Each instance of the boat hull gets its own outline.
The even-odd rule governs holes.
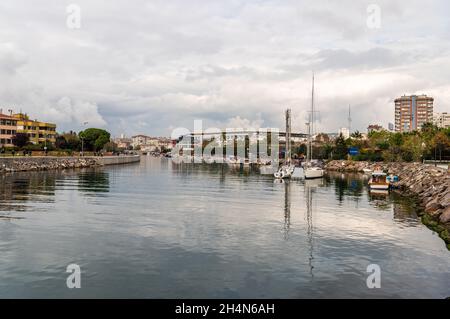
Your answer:
[[[277,169],[275,167],[271,166],[261,166],[260,169],[260,174],[263,175],[272,175],[277,172]]]
[[[389,184],[370,184],[369,186],[371,190],[388,190],[389,188]]]
[[[295,167],[293,172],[291,176],[292,179],[301,179],[305,177],[303,168],[299,167]]]
[[[304,175],[305,179],[309,179],[322,178],[324,174],[324,171],[321,169],[305,169],[304,171]]]

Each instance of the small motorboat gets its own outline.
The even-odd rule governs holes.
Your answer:
[[[389,190],[390,188],[390,183],[388,179],[387,178],[387,174],[380,170],[377,170],[373,172],[371,177],[369,181],[369,186],[371,190]]]
[[[372,170],[368,168],[363,168],[363,173],[366,174],[371,174],[372,172]]]

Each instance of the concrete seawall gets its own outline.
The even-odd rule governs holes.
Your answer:
[[[97,157],[98,162],[102,165],[117,165],[133,163],[140,162],[140,155],[131,155],[129,156],[115,156]]]
[[[82,168],[112,165],[120,165],[139,162],[141,157],[138,155],[132,155],[130,156],[116,156],[94,157],[6,157],[0,158],[0,173],[5,172],[32,171],[39,171],[57,169],[65,169]]]

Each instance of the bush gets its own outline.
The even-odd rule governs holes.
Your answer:
[[[25,146],[21,149],[28,151],[43,151],[44,149],[44,145],[40,144],[30,144]]]

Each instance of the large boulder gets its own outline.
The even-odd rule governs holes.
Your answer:
[[[448,192],[441,198],[440,203],[441,205],[445,207],[450,206],[450,192]]]
[[[441,223],[449,223],[450,221],[450,206],[449,206],[441,213],[443,214],[441,214],[439,219]]]
[[[436,198],[432,200],[426,205],[425,210],[426,213],[432,213],[438,210],[438,209],[442,208],[440,204],[437,202],[437,198]]]

